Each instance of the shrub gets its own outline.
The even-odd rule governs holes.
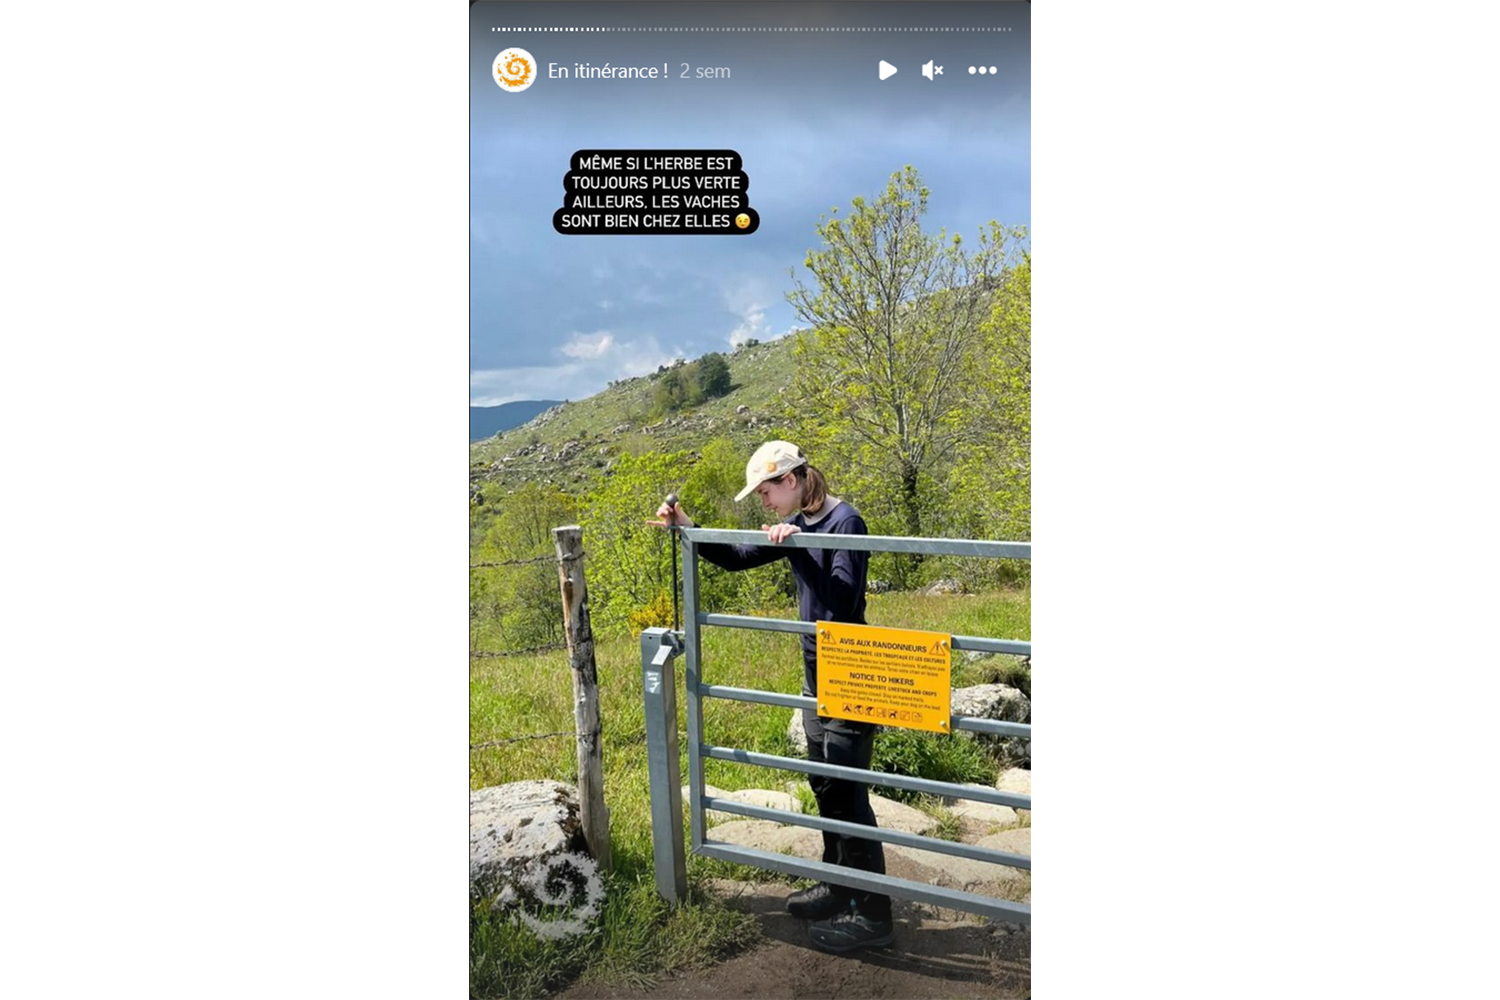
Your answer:
[[[992,784],[998,775],[997,765],[977,741],[908,729],[886,729],[876,735],[871,770],[955,783]],[[870,786],[878,793],[903,802],[916,802],[921,793],[881,786]]]
[[[638,636],[646,629],[656,627],[669,628],[673,626],[673,606],[671,598],[666,591],[659,591],[651,601],[631,612],[629,618],[629,626],[632,636]]]

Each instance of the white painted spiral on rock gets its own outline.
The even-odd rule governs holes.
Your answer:
[[[520,879],[540,906],[567,908],[565,913],[551,919],[543,919],[527,911],[525,906],[518,907],[517,915],[539,938],[558,939],[584,934],[600,914],[606,890],[596,862],[585,853],[554,855],[546,865],[538,865]],[[575,902],[581,882],[583,897],[582,902]],[[556,891],[549,889],[549,882],[560,886]]]

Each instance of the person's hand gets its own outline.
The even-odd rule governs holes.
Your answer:
[[[774,543],[780,543],[794,534],[799,533],[801,529],[796,525],[788,523],[780,523],[773,525],[762,524],[761,529],[767,532],[769,540]]]
[[[663,503],[656,513],[657,520],[648,520],[644,523],[649,525],[664,528],[673,527],[693,527],[694,523],[682,510],[680,503],[670,505]]]

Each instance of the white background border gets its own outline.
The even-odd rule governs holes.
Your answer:
[[[0,66],[8,94],[4,325],[3,745],[8,783],[5,870],[6,993],[26,996],[458,996],[466,988],[466,525],[463,487],[467,344],[467,15],[455,4],[76,4],[9,15]],[[1473,995],[1495,868],[1482,834],[1493,672],[1495,225],[1491,31],[1465,13],[1393,4],[1254,5],[1041,3],[1033,18],[1035,322],[1035,631],[1039,790],[1034,956],[1038,991],[1063,998]]]

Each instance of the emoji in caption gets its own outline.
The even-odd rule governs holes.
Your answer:
[[[744,213],[739,213],[735,218],[735,223],[738,228],[742,230],[749,227],[751,220],[748,214]]]

